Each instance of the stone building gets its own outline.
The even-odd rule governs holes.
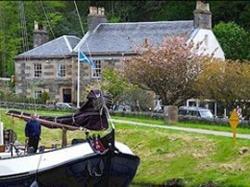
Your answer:
[[[193,40],[194,44],[202,42],[201,46],[198,52],[200,54],[209,55],[213,54],[214,57],[224,59],[224,53],[212,31],[212,15],[210,11],[209,4],[201,1],[197,1],[193,20],[166,21],[150,22],[108,23],[105,15],[104,8],[90,7],[88,18],[88,31],[81,40],[74,36],[69,36],[65,35],[46,43],[47,34],[42,27],[35,25],[34,34],[34,49],[31,50],[17,56],[15,65],[16,71],[16,93],[31,96],[38,96],[44,91],[48,92],[55,100],[66,102],[76,102],[77,78],[77,55],[80,50],[82,52],[92,60],[95,66],[91,66],[85,63],[81,63],[81,89],[92,80],[100,79],[103,67],[107,65],[119,68],[123,66],[124,59],[137,55],[135,49],[147,40],[155,45],[159,45],[163,41],[164,37],[171,36],[185,36],[188,43]]]
[[[17,56],[15,60],[16,93],[19,94],[31,97],[38,97],[44,92],[48,92],[52,99],[60,101],[68,102],[72,102],[72,90],[75,90],[74,81],[73,69],[75,65],[75,58],[72,54],[73,48],[79,43],[80,39],[74,36],[64,35],[51,41],[48,41],[48,33],[44,28],[40,27],[35,22],[34,33],[34,48]]]

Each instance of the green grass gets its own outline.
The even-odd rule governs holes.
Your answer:
[[[166,129],[158,129],[146,127],[133,126],[124,124],[116,124],[116,140],[126,143],[141,160],[140,165],[133,183],[144,184],[163,184],[167,181],[174,178],[181,178],[185,181],[186,186],[197,186],[212,181],[220,186],[240,186],[250,186],[250,140],[238,139],[234,145],[231,138],[196,134]],[[1,118],[4,123],[6,128],[12,128],[17,132],[19,140],[24,141],[24,122],[7,116],[2,113]],[[42,139],[41,144],[45,145],[60,144],[61,140],[61,130],[53,130],[42,128]],[[134,119],[134,121],[144,122],[158,124],[165,124],[161,120],[143,119],[144,118]],[[84,137],[84,133],[75,131],[68,133],[68,139]],[[45,115],[64,114],[59,112],[55,113],[43,111],[41,112]],[[241,148],[246,148],[249,150],[244,154],[238,154]],[[119,117],[119,119],[129,119],[123,118]]]
[[[193,122],[179,122],[175,124],[174,125],[174,126],[183,127],[192,128],[196,128],[209,130],[224,131],[231,132],[231,128],[229,124],[227,125],[229,126],[224,126],[216,124],[195,123]],[[126,120],[136,122],[145,123],[155,125],[171,125],[173,126],[172,124],[166,124],[166,122],[162,119],[153,119],[149,117],[144,118],[142,117],[134,117],[116,116],[112,116],[113,119]],[[245,134],[250,134],[250,128],[248,128],[238,127],[237,130],[238,133]]]
[[[168,180],[174,178],[183,178],[186,182],[187,186],[198,186],[209,181],[213,181],[220,186],[250,186],[250,142],[247,140],[237,140],[236,144],[233,144],[232,139],[224,137],[220,137],[194,134],[181,132],[172,130],[161,130],[151,129],[147,127],[129,127],[123,124],[117,124],[117,138],[119,141],[126,142],[135,153],[141,157],[141,164],[135,178],[134,182],[139,183],[144,183],[163,184]],[[248,152],[242,155],[239,154],[240,149],[244,147],[249,148]]]

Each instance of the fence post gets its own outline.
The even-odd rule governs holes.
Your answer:
[[[168,105],[170,106],[165,106],[164,109],[164,117],[167,122],[175,124],[173,123],[176,123],[178,120],[178,107],[173,105]]]
[[[62,147],[66,147],[67,145],[67,130],[66,129],[62,129]]]

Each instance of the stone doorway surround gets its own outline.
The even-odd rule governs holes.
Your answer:
[[[70,87],[61,87],[60,90],[60,98],[61,102],[70,103],[72,102],[72,88]]]

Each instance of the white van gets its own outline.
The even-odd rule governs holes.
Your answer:
[[[191,107],[183,106],[179,108],[179,113],[177,114],[184,116],[188,116],[201,118],[206,119],[211,119],[209,120],[213,119],[213,115],[209,109],[198,107]]]

